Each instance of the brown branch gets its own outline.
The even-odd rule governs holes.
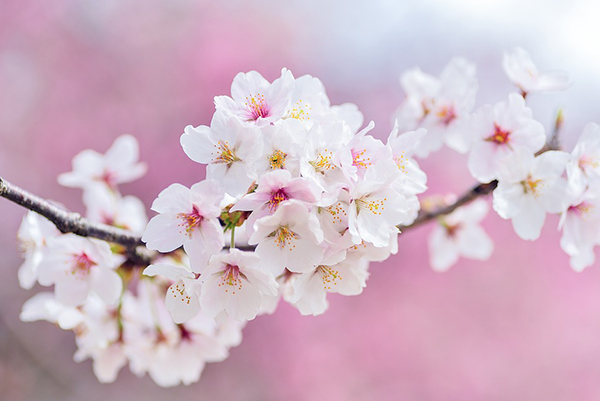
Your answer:
[[[399,226],[400,230],[404,232],[417,227],[441,216],[448,215],[458,208],[472,201],[481,196],[487,195],[493,191],[499,183],[495,180],[486,184],[479,184],[461,196],[453,203],[447,206],[431,211],[427,211],[421,210],[416,220],[411,224],[407,226]]]
[[[77,213],[64,210],[37,196],[7,181],[0,177],[0,196],[20,205],[45,217],[49,220],[63,233],[73,233],[80,236],[87,237],[91,237],[121,245],[125,248],[128,259],[133,263],[137,265],[151,264],[152,256],[144,247],[145,252],[137,248],[144,245],[140,237],[135,235],[129,231],[103,224],[90,221]]]

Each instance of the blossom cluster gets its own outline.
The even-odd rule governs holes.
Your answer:
[[[23,321],[47,320],[75,333],[77,345],[76,360],[93,359],[95,373],[101,382],[112,382],[125,364],[139,377],[147,373],[161,387],[197,382],[206,363],[225,360],[231,347],[240,344],[242,326],[259,315],[273,313],[281,301],[289,303],[304,315],[321,315],[328,307],[327,294],[358,295],[366,285],[370,262],[384,260],[397,252],[400,229],[415,223],[420,211],[438,218],[429,240],[431,265],[435,271],[446,271],[461,257],[486,261],[491,255],[495,244],[480,224],[491,209],[484,200],[447,196],[418,198],[427,190],[427,177],[413,157],[425,158],[445,145],[465,155],[470,175],[484,187],[493,190],[492,208],[501,218],[510,220],[517,235],[524,240],[538,239],[548,214],[560,214],[561,248],[569,255],[572,268],[579,272],[594,263],[594,248],[600,244],[600,125],[588,124],[571,154],[557,149],[556,136],[563,123],[560,113],[550,136],[527,105],[529,95],[566,89],[570,82],[564,73],[539,71],[523,48],[504,55],[503,68],[518,90],[497,103],[475,108],[478,85],[475,65],[462,58],[452,59],[438,78],[414,68],[401,75],[400,82],[407,95],[394,116],[395,123],[385,142],[371,135],[375,123],[363,124],[363,116],[354,104],[331,105],[320,80],[308,75],[296,78],[286,69],[271,83],[256,72],[240,73],[234,78],[230,96],[215,96],[215,111],[209,126],[186,126],[179,142],[188,158],[206,167],[206,178],[190,187],[175,183],[160,192],[150,208],[157,214],[148,221],[144,205],[136,196],[122,196],[117,185],[143,177],[147,167],[139,161],[138,143],[132,136],[120,136],[104,155],[87,149],[73,159],[73,171],[58,176],[61,185],[82,189],[87,219],[133,232],[154,252],[149,263],[133,262],[125,246],[59,232],[53,224],[33,212],[26,214],[18,234],[26,258],[18,273],[20,285],[28,290],[36,284],[55,287],[53,292],[40,292],[24,304],[21,317]]]
[[[123,247],[95,239],[60,233],[51,222],[30,211],[25,217],[18,234],[23,247],[25,260],[18,273],[20,285],[29,290],[36,282],[43,286],[54,286],[54,292],[39,292],[24,304],[21,316],[22,321],[47,320],[75,333],[78,349],[74,357],[76,361],[92,358],[94,372],[101,382],[110,382],[115,380],[120,369],[128,362],[132,372],[140,377],[147,372],[156,383],[162,386],[173,386],[181,383],[189,384],[198,380],[206,362],[223,361],[228,355],[228,348],[240,344],[242,324],[227,319],[218,323],[201,313],[184,325],[175,323],[166,309],[164,294],[171,283],[166,280],[152,280],[145,277],[128,262]],[[138,144],[134,137],[125,135],[118,138],[105,155],[89,150],[80,153],[73,161],[73,171],[59,176],[59,182],[65,186],[83,189],[83,200],[86,207],[86,217],[92,221],[129,230],[141,236],[147,224],[145,206],[137,197],[120,195],[118,184],[133,181],[146,173],[146,166],[138,161]],[[170,255],[169,262],[185,265],[187,260],[183,252]]]
[[[331,106],[321,81],[308,75],[297,78],[284,68],[280,77],[270,83],[255,71],[237,74],[231,88],[231,96],[216,96],[216,110],[209,126],[186,127],[181,139],[183,150],[193,161],[206,165],[206,179],[188,188],[175,183],[159,194],[151,208],[159,214],[150,221],[142,239],[150,249],[168,253],[182,246],[190,260],[190,269],[167,264],[153,264],[145,270],[145,275],[166,277],[174,282],[167,294],[166,304],[176,323],[186,322],[200,312],[219,320],[229,317],[242,322],[273,311],[281,299],[293,305],[303,314],[318,315],[327,309],[327,293],[358,295],[366,284],[369,261],[385,259],[397,250],[398,225],[413,222],[420,207],[416,195],[425,190],[426,176],[411,157],[414,148],[424,134],[424,130],[400,134],[395,127],[386,143],[368,134],[375,126],[371,123],[361,130],[363,116],[354,105]],[[235,232],[256,249],[252,252],[235,249]]]
[[[494,105],[485,105],[473,111],[477,89],[476,66],[461,58],[451,60],[438,79],[415,68],[403,74],[400,80],[407,96],[396,114],[398,123],[407,129],[427,128],[427,134],[414,153],[422,158],[445,144],[458,152],[468,154],[467,164],[472,177],[483,184],[496,183],[497,187],[493,192],[493,209],[502,219],[510,219],[517,235],[524,240],[535,240],[539,238],[547,214],[560,214],[559,227],[562,231],[561,247],[570,256],[572,269],[580,271],[594,263],[594,247],[600,244],[600,211],[598,207],[600,160],[600,127],[592,122],[586,126],[571,154],[556,149],[555,137],[562,125],[562,113],[558,114],[553,133],[547,136],[544,126],[533,118],[533,111],[525,104],[529,94],[552,92],[567,89],[570,83],[566,74],[558,72],[539,72],[527,51],[517,47],[513,52],[505,53],[503,63],[505,73],[519,90]],[[486,216],[489,207],[482,200],[439,218],[439,224],[430,237],[430,251],[432,268],[445,271],[461,256],[481,260],[489,258],[493,250],[493,243],[478,223]],[[435,202],[431,204],[445,206],[444,201]]]

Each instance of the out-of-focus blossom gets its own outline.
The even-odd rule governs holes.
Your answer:
[[[595,259],[594,247],[600,243],[600,186],[594,185],[581,193],[575,196],[566,206],[562,213],[559,228],[562,229],[561,247],[570,257],[570,265],[574,270],[579,272],[594,263]]]
[[[439,219],[438,224],[431,233],[428,243],[429,247],[430,262],[433,269],[437,271],[446,271],[458,261],[459,257],[478,260],[486,260],[491,256],[494,246],[492,240],[480,225],[481,221],[486,217],[490,206],[483,200],[477,200],[469,205],[461,207],[450,214]]]
[[[43,259],[47,240],[61,234],[53,223],[35,212],[31,211],[25,215],[20,226],[17,234],[25,260],[18,270],[18,277],[20,286],[25,289],[31,289],[37,280],[38,272],[38,267]]]
[[[132,135],[122,135],[116,139],[113,144],[104,155],[92,150],[85,150],[81,152],[72,161],[73,171],[59,175],[58,182],[63,186],[87,189],[93,186],[99,185],[106,185],[114,191],[117,191],[117,185],[133,181],[143,176],[147,170],[146,164],[138,161],[139,157],[139,148],[137,140]]]
[[[478,86],[475,65],[462,58],[453,58],[444,69],[439,78],[423,72],[418,67],[408,71],[401,76],[400,81],[402,87],[406,93],[406,98],[395,115],[401,131],[410,131],[421,127],[427,129],[427,134],[415,150],[415,154],[419,157],[426,157],[432,152],[439,150],[444,143],[461,153],[465,153],[468,149],[463,138],[465,119],[473,109]]]
[[[524,95],[535,92],[541,93],[559,91],[567,89],[572,84],[566,74],[562,72],[540,72],[532,61],[531,57],[527,51],[520,47],[516,47],[511,53],[505,52],[503,58],[503,67],[506,74],[513,84],[517,86]]]
[[[91,292],[95,293],[106,303],[112,305],[118,301],[122,290],[122,280],[114,270],[115,266],[112,254],[108,243],[99,240],[83,238],[73,234],[67,234],[47,240],[48,249],[44,258],[38,266],[38,280],[40,284],[47,286],[55,284],[56,300],[68,306],[78,306],[84,303]]]
[[[584,191],[589,184],[600,185],[600,127],[595,123],[588,123],[583,132],[579,138],[572,153],[572,157],[566,168],[570,186],[572,186],[574,191],[579,192]]]
[[[131,231],[136,234],[142,234],[145,229],[148,222],[145,205],[139,198],[129,195],[123,197],[119,194],[109,190],[104,186],[94,186],[83,193],[83,201],[86,207],[86,217],[93,221],[98,222]]]

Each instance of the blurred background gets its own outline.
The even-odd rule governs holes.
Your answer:
[[[391,115],[403,97],[398,80],[401,71],[417,65],[436,76],[453,56],[462,56],[477,63],[480,83],[477,105],[503,100],[512,88],[501,67],[502,52],[519,45],[529,50],[540,69],[567,70],[575,83],[568,92],[528,98],[536,118],[550,130],[557,108],[563,107],[566,119],[562,141],[569,152],[587,121],[600,122],[600,2],[580,0],[424,0],[417,2],[385,0],[220,1],[160,0],[68,0],[44,1],[0,0],[0,176],[39,195],[59,201],[73,210],[82,211],[80,191],[58,187],[55,176],[70,169],[72,156],[87,147],[104,152],[118,135],[129,132],[139,138],[142,158],[150,167],[147,177],[123,187],[123,193],[137,195],[149,206],[160,190],[176,181],[189,186],[204,177],[203,167],[188,160],[178,144],[185,125],[208,124],[214,110],[213,95],[228,94],[235,73],[256,69],[271,81],[285,65],[297,76],[310,73],[323,81],[333,104],[353,102],[376,124],[375,136],[386,138],[391,128]],[[567,256],[560,250],[556,215],[548,219],[540,240],[529,244],[516,237],[509,223],[490,213],[484,225],[495,241],[495,251],[488,263],[461,261],[447,273],[435,273],[429,268],[426,241],[431,225],[401,236],[399,253],[384,263],[373,264],[367,289],[358,297],[330,296],[331,309],[321,317],[304,317],[285,304],[272,316],[259,317],[245,328],[243,342],[224,363],[208,365],[199,384],[161,390],[149,378],[137,379],[124,367],[116,383],[101,386],[93,375],[90,361],[78,364],[71,359],[75,349],[74,336],[47,323],[21,323],[18,317],[22,303],[36,292],[19,289],[16,274],[21,259],[15,235],[25,210],[0,198],[0,400],[289,400],[599,400],[600,392],[600,262],[578,275],[570,269]],[[420,163],[429,176],[430,194],[460,192],[472,186],[464,157],[445,150]]]

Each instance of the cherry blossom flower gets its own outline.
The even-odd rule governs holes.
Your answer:
[[[267,172],[279,170],[288,170],[293,176],[298,176],[300,166],[299,155],[302,145],[303,138],[306,134],[306,129],[300,125],[287,123],[285,120],[282,124],[266,126],[261,129],[262,146],[260,155],[253,165],[256,171],[259,176]]]
[[[366,135],[369,131],[373,129],[375,125],[372,121],[369,125],[354,136],[347,145],[343,146],[340,155],[340,164],[342,169],[346,175],[356,181],[364,176],[367,169],[380,160],[391,158],[391,150],[379,140],[370,135]]]
[[[468,163],[469,171],[474,178],[483,183],[487,183],[497,178],[501,162],[508,156],[519,149],[524,149],[533,154],[543,147],[546,139],[543,126],[532,118],[532,111],[525,104],[523,97],[514,93],[509,95],[508,101],[500,102],[493,106],[485,105],[473,114],[470,123],[470,129],[474,142],[469,155]]]
[[[397,166],[393,161],[385,158],[366,171],[363,181],[359,181],[350,193],[350,203],[348,219],[349,231],[356,244],[364,241],[369,242],[378,247],[384,247],[389,245],[391,238],[389,227],[398,225],[403,219],[408,209],[405,199],[390,186],[397,177],[399,173]]]
[[[281,77],[270,83],[257,72],[253,71],[237,74],[233,81],[231,88],[231,97],[225,96],[216,96],[214,100],[217,110],[222,110],[237,117],[240,121],[254,123],[258,126],[264,126],[277,121],[283,117],[288,109],[295,81],[291,72],[283,67]]]
[[[453,58],[441,73],[439,79],[423,72],[418,68],[411,69],[403,74],[400,79],[400,83],[406,94],[406,98],[398,110],[395,116],[402,131],[410,131],[421,127],[427,129],[427,133],[415,151],[416,155],[420,157],[426,157],[432,152],[439,150],[444,143],[462,153],[467,151],[462,135],[464,120],[469,114],[473,108],[478,87],[476,76],[476,68],[473,64],[462,58]]]
[[[165,300],[165,304],[175,323],[183,323],[191,319],[197,315],[200,310],[199,299],[200,283],[195,274],[186,266],[180,264],[175,266],[171,264],[161,263],[148,266],[144,269],[143,274],[152,277],[159,275],[168,279],[173,282],[166,291]]]
[[[392,152],[392,157],[401,173],[396,181],[399,185],[399,190],[408,193],[416,195],[427,191],[427,176],[412,157],[419,145],[426,135],[426,130],[421,128],[415,131],[410,131],[399,134],[399,126],[396,121],[393,129],[388,138],[387,143]]]
[[[92,150],[85,150],[79,153],[73,160],[73,171],[59,175],[58,182],[63,186],[86,189],[92,186],[100,184],[105,185],[115,191],[117,190],[117,185],[133,181],[143,176],[147,170],[146,163],[138,162],[139,154],[139,148],[137,140],[132,135],[124,135],[117,138],[113,144],[104,155]]]
[[[224,113],[218,111],[213,117],[210,127],[204,126],[195,127],[187,126],[180,140],[183,150],[190,159],[198,163],[207,164],[207,179],[214,179],[219,181],[227,193],[235,197],[246,193],[250,185],[256,178],[256,174],[253,164],[260,155],[261,149],[260,130],[255,127],[246,127],[235,118],[229,117]]]
[[[255,191],[244,196],[231,208],[231,212],[240,210],[249,211],[253,211],[248,221],[249,227],[253,227],[254,222],[260,218],[266,216],[275,212],[281,203],[291,199],[295,199],[307,204],[307,209],[318,200],[319,196],[318,189],[312,182],[300,177],[295,178],[286,170],[277,170],[263,175],[260,179],[258,186]]]
[[[459,208],[452,213],[438,220],[438,224],[432,232],[429,238],[429,246],[430,262],[433,269],[437,271],[445,271],[455,264],[461,256],[469,259],[486,260],[491,256],[494,247],[491,239],[479,224],[487,215],[489,208],[488,204],[482,200],[476,200],[469,205]]]
[[[38,273],[38,267],[43,259],[47,240],[61,234],[56,226],[44,217],[34,212],[30,211],[24,217],[18,231],[17,236],[21,244],[22,253],[25,260],[18,270],[18,277],[20,286],[25,289],[31,289],[37,280]]]
[[[303,177],[312,179],[318,184],[323,192],[322,200],[322,204],[331,204],[335,201],[341,188],[350,185],[349,179],[341,168],[340,159],[341,148],[346,143],[350,142],[352,135],[350,128],[342,122],[337,122],[326,124],[314,124],[306,136],[306,141],[303,154],[300,160],[300,170]]]
[[[90,292],[96,293],[104,302],[111,305],[116,303],[121,295],[122,287],[122,281],[118,274],[113,270],[115,267],[110,247],[107,243],[99,240],[83,238],[73,234],[66,234],[48,240],[48,251],[38,267],[38,279],[40,284],[46,286],[55,284],[56,300],[68,306],[76,306],[84,303]]]
[[[562,212],[559,228],[562,229],[561,247],[570,257],[570,265],[576,271],[580,272],[594,263],[595,259],[594,247],[600,243],[600,187],[595,187],[589,189],[575,197]]]
[[[534,240],[538,238],[545,220],[546,213],[560,213],[565,207],[567,185],[566,180],[561,176],[569,159],[570,155],[560,151],[548,151],[536,157],[531,153],[525,150],[519,150],[506,158],[500,170],[498,187],[493,191],[493,208],[503,219],[511,219],[513,227],[518,236],[525,240]]]
[[[254,319],[259,311],[261,304],[261,294],[271,297],[277,295],[278,285],[272,275],[260,270],[260,258],[252,252],[243,252],[236,249],[230,249],[230,253],[217,255],[212,258],[208,267],[202,277],[203,285],[200,300],[203,312],[208,316],[215,317],[224,311],[235,320],[241,321]]]
[[[346,258],[346,252],[339,252],[325,259],[311,271],[299,275],[293,282],[293,295],[290,301],[304,315],[319,315],[325,312],[328,306],[326,297],[327,293],[337,293],[348,296],[360,294],[365,286],[368,275],[368,261],[357,257]]]
[[[96,186],[84,192],[83,197],[83,201],[86,207],[86,217],[93,221],[99,222],[131,231],[137,234],[142,234],[146,227],[148,220],[145,206],[139,198],[130,195],[122,197],[103,186]]]
[[[283,272],[286,268],[293,272],[307,272],[322,260],[323,250],[320,245],[323,241],[323,232],[315,215],[308,211],[305,204],[295,200],[289,200],[280,205],[275,213],[257,220],[254,226],[254,231],[249,240],[249,244],[253,245],[257,244],[256,253],[261,257],[261,269],[275,276]]]
[[[147,280],[143,280],[138,283],[137,298],[129,293],[124,297],[122,310],[125,346],[131,369],[134,374],[141,376],[147,372],[156,383],[163,387],[170,387],[182,384],[188,385],[199,380],[206,363],[224,360],[228,355],[228,348],[240,344],[242,324],[230,321],[220,324],[200,312],[193,318],[182,324],[175,324],[160,297],[161,291],[156,284]]]
[[[600,126],[594,123],[588,123],[578,140],[572,153],[572,157],[566,168],[570,186],[573,186],[575,191],[582,192],[586,189],[587,185],[592,182],[596,184],[600,184]]]
[[[41,320],[45,320],[57,324],[62,330],[72,330],[84,321],[85,317],[83,313],[77,307],[71,306],[67,306],[57,301],[55,295],[49,292],[41,292],[34,295],[33,297],[26,301],[22,308],[20,319],[25,322],[29,322]]]
[[[520,47],[516,47],[512,53],[505,52],[503,58],[503,67],[505,72],[508,77],[521,91],[525,95],[529,93],[536,92],[542,93],[547,92],[559,91],[567,89],[571,84],[567,75],[561,72],[540,72],[533,62],[528,52]]]
[[[210,255],[220,251],[224,245],[223,230],[218,219],[221,212],[220,203],[224,195],[219,183],[214,180],[207,180],[193,185],[190,189],[180,184],[173,184],[161,192],[153,203],[152,210],[161,213],[151,219],[142,237],[148,248],[162,252],[170,252],[183,245],[186,252],[190,257],[193,272],[200,273],[204,269]]]

